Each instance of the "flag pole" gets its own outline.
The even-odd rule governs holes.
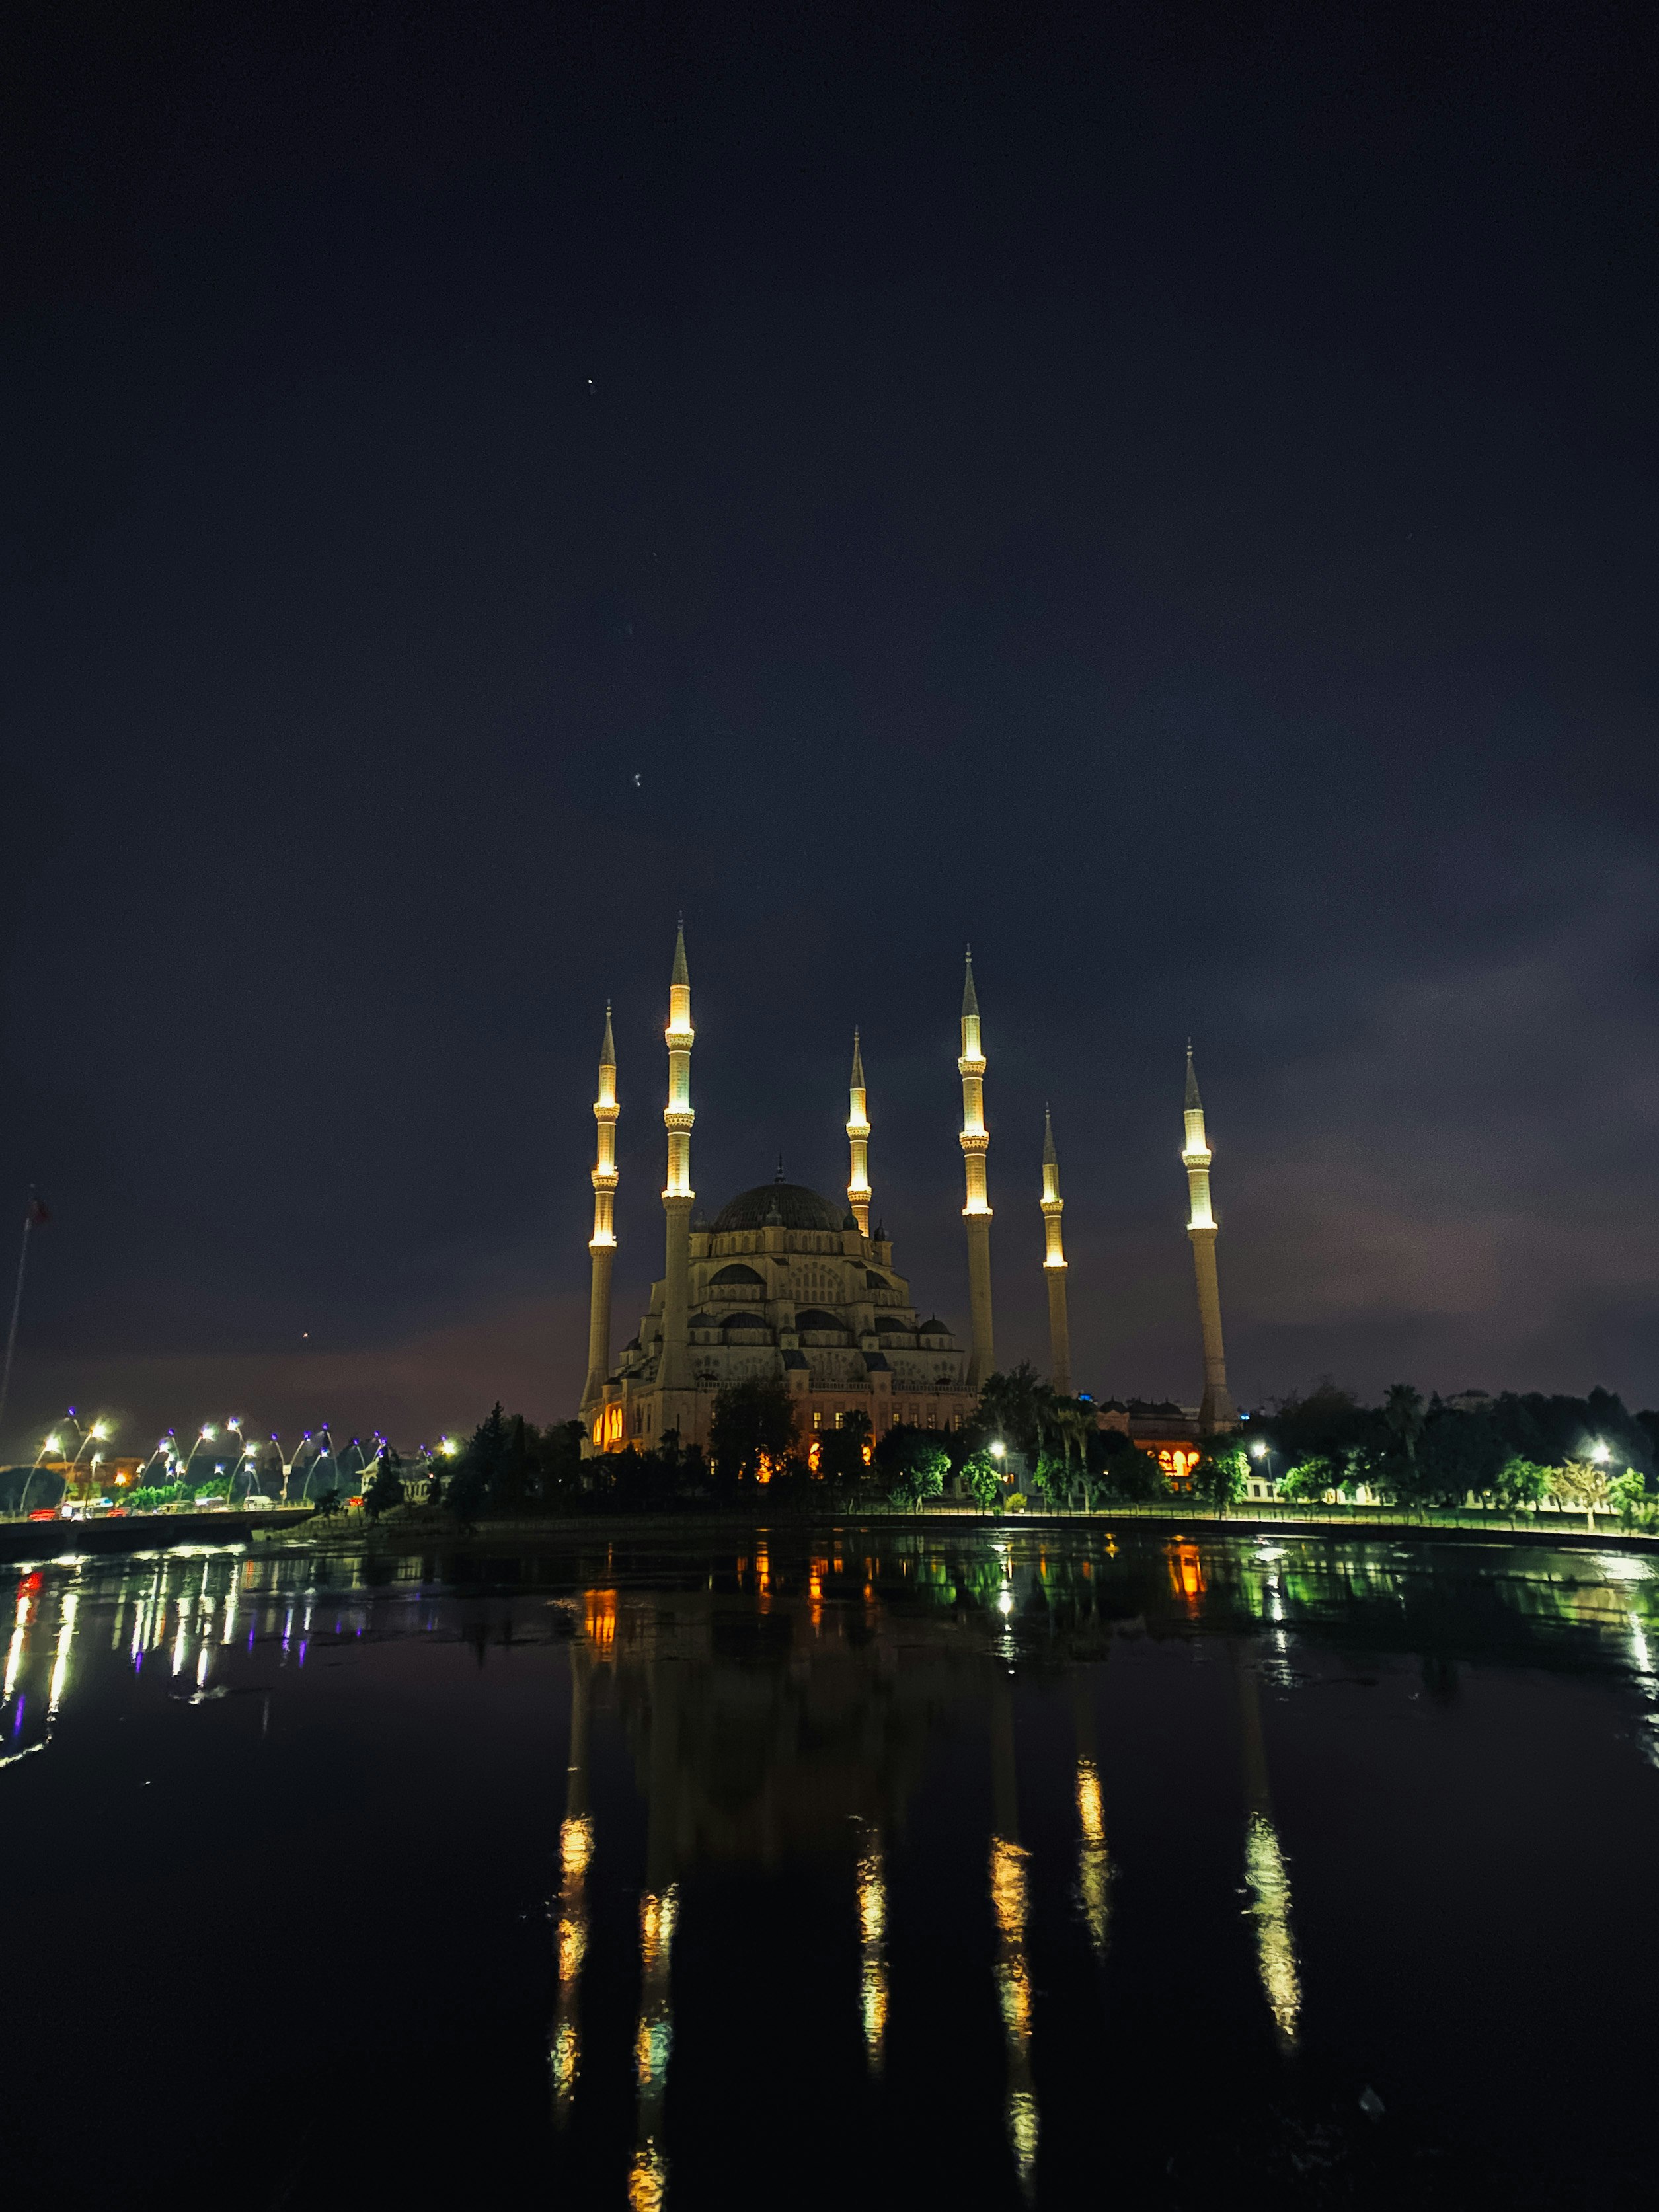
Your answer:
[[[23,1224],[15,1294],[5,1353],[3,1373],[0,1377],[0,1432],[3,1428],[3,1422],[9,1397],[18,1329],[30,1232],[36,1217],[38,1203],[33,1184]]]

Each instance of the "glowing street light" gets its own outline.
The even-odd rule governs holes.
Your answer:
[[[33,1473],[39,1470],[42,1462],[46,1456],[61,1457],[61,1440],[55,1431],[47,1435],[27,1477],[17,1510],[21,1518],[27,1509],[27,1500],[32,1483]]]
[[[992,1442],[989,1447],[992,1455],[1000,1460],[1006,1454],[1006,1444],[1000,1439]]]
[[[1591,1444],[1589,1454],[1590,1461],[1598,1465],[1607,1463],[1611,1457],[1611,1449],[1605,1441],[1598,1440]]]

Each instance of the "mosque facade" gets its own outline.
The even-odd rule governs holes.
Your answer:
[[[665,1436],[706,1445],[715,1397],[726,1386],[755,1379],[782,1381],[794,1402],[801,1444],[862,1413],[875,1439],[896,1424],[945,1431],[968,1417],[994,1365],[982,1027],[969,954],[960,1019],[964,1205],[970,1332],[965,1346],[938,1313],[915,1299],[879,1220],[872,1228],[868,1094],[856,1030],[849,1087],[849,1176],[844,1203],[778,1178],[735,1196],[711,1217],[696,1208],[691,1178],[691,995],[683,925],[676,942],[665,1037],[668,1056],[664,1271],[636,1332],[613,1363],[611,1345],[618,1104],[613,1031],[608,1007],[599,1072],[588,1363],[580,1411],[592,1452],[654,1449]],[[1206,1431],[1236,1423],[1225,1382],[1204,1123],[1188,1050],[1185,1164],[1206,1373],[1200,1426]],[[1053,1384],[1064,1395],[1073,1389],[1058,1158],[1046,1113],[1041,1196]]]

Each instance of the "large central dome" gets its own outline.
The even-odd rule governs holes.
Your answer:
[[[738,1194],[722,1208],[712,1224],[713,1233],[761,1229],[770,1214],[780,1218],[784,1227],[799,1231],[840,1231],[846,1211],[805,1188],[778,1180]]]

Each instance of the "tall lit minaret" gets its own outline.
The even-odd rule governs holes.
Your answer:
[[[1205,1384],[1200,1412],[1200,1431],[1206,1434],[1237,1426],[1237,1414],[1227,1385],[1215,1250],[1218,1225],[1212,1212],[1209,1178],[1212,1153],[1206,1139],[1205,1116],[1188,1042],[1184,1109],[1185,1143],[1182,1157],[1188,1173],[1190,1200],[1189,1237],[1193,1249],[1205,1359]]]
[[[850,1082],[849,1116],[846,1125],[850,1147],[850,1166],[848,1192],[848,1206],[864,1237],[870,1235],[871,1192],[868,1179],[868,1140],[871,1132],[867,1114],[866,1083],[861,1060],[859,1030],[855,1028]]]
[[[665,1264],[662,1346],[656,1380],[659,1395],[679,1390],[689,1394],[686,1407],[662,1404],[658,1411],[661,1428],[683,1427],[682,1417],[691,1414],[688,1323],[690,1281],[689,1249],[690,1219],[694,1196],[690,1176],[690,1134],[695,1118],[690,1102],[690,1055],[695,1036],[691,1018],[690,986],[682,919],[678,932],[671,979],[669,1021],[665,1034],[669,1056],[669,1089],[664,1119],[667,1137],[667,1172],[662,1196],[665,1216]]]
[[[615,1195],[619,1180],[616,1158],[617,1123],[619,1114],[611,1006],[607,1003],[604,1036],[599,1060],[598,1097],[593,1109],[597,1127],[596,1164],[591,1176],[594,1194],[593,1232],[590,1241],[591,1272],[589,1357],[581,1407],[586,1419],[602,1400],[610,1370],[612,1267],[616,1242],[614,1225]]]
[[[1045,1222],[1046,1255],[1044,1264],[1048,1289],[1051,1356],[1051,1382],[1055,1393],[1068,1398],[1072,1394],[1066,1262],[1062,1248],[1061,1219],[1064,1205],[1060,1194],[1058,1166],[1048,1109],[1045,1105],[1045,1134],[1042,1158],[1042,1194],[1040,1206]]]
[[[983,1078],[986,1064],[981,1049],[980,1014],[973,981],[970,947],[967,955],[961,1021],[962,1049],[957,1066],[962,1078],[963,1125],[959,1139],[964,1157],[966,1200],[963,1210],[968,1235],[972,1348],[967,1379],[969,1386],[977,1390],[994,1370],[989,1245],[990,1208],[987,1187],[986,1157],[989,1142],[983,1119]]]

